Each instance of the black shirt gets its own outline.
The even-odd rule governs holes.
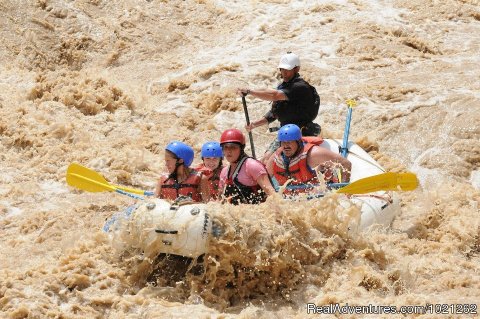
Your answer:
[[[301,128],[312,122],[318,114],[320,103],[320,99],[314,87],[301,78],[299,74],[296,74],[290,81],[281,83],[277,88],[287,96],[288,100],[282,101],[273,101],[271,110],[264,116],[268,121],[270,123],[276,119],[280,122],[281,126],[288,124],[295,124]]]

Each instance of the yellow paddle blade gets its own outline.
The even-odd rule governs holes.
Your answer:
[[[116,191],[115,188],[107,184],[103,184],[97,181],[91,179],[84,176],[73,173],[67,173],[67,184],[76,188],[90,192]]]
[[[361,179],[354,182],[336,191],[338,193],[361,194],[379,191],[410,191],[416,189],[418,185],[418,180],[415,174],[411,173],[397,173],[389,172]]]
[[[71,163],[67,170],[67,183],[71,186],[84,190],[91,192],[114,191],[117,189],[119,189],[129,193],[144,195],[146,193],[142,190],[139,190],[110,184],[106,181],[104,177],[98,173],[77,163]]]
[[[115,188],[109,185],[109,183],[99,174],[76,163],[72,163],[68,168],[66,177],[68,185],[87,191],[92,192],[115,191]]]

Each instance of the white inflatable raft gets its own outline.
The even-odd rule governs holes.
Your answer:
[[[398,198],[394,192],[379,191],[373,193],[358,195],[354,195],[350,198],[353,202],[361,207],[361,219],[359,229],[362,231],[373,225],[378,225],[388,227],[391,223],[396,214],[400,211]],[[352,168],[350,182],[354,182],[363,178],[384,173],[385,171],[371,156],[355,143],[349,142],[348,147],[349,152],[347,158],[352,164]],[[342,144],[342,140],[326,139],[320,146],[328,149],[336,153],[340,152],[339,150]]]
[[[198,204],[176,205],[157,198],[152,198],[131,206],[124,211],[117,214],[107,221],[103,228],[104,231],[113,235],[116,243],[128,244],[130,248],[137,248],[143,251],[144,256],[148,258],[154,258],[161,253],[195,258],[207,252],[208,248],[208,238],[212,233],[212,221],[205,208],[206,204]]]
[[[154,198],[140,202],[113,216],[104,226],[104,231],[113,234],[119,240],[143,251],[145,257],[154,258],[161,253],[179,255],[187,257],[196,258],[208,251],[208,237],[212,232],[212,221],[206,210],[206,204],[173,205],[164,200]],[[359,230],[364,230],[373,225],[389,226],[399,209],[397,199],[394,193],[381,191],[362,195],[352,195],[350,200],[361,207],[361,217]],[[384,169],[360,147],[352,142],[348,144],[349,151],[348,158],[352,163],[351,182],[370,176],[384,173]],[[341,140],[326,139],[320,146],[329,149],[334,152],[338,153]]]

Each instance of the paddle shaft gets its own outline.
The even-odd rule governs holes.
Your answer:
[[[119,189],[115,189],[115,193],[116,192],[120,194],[128,196],[135,199],[144,200],[144,198],[133,194],[131,193],[129,193]]]
[[[389,172],[367,177],[360,179],[351,183],[332,183],[326,184],[327,187],[332,188],[339,188],[336,192],[338,193],[361,194],[379,191],[407,191],[414,190],[418,185],[418,180],[415,174],[411,173],[398,173]],[[318,184],[300,184],[296,185],[287,186],[287,189],[292,190],[298,190],[303,189],[308,190],[312,189],[316,186],[321,186]]]
[[[348,153],[348,139],[350,128],[351,119],[352,115],[352,107],[349,106],[348,109],[346,122],[343,139],[343,144],[340,150],[341,152],[342,157],[346,158]]]
[[[116,185],[113,185],[113,186],[126,192],[131,193],[143,195],[148,196],[154,196],[154,192],[150,191],[137,190],[120,186]]]
[[[286,186],[286,189],[291,190],[295,190],[312,189],[315,187],[317,187],[321,185],[319,184],[299,184],[297,185],[290,185]],[[327,183],[326,186],[331,189],[334,188],[340,188],[349,185],[349,183]]]
[[[242,101],[245,115],[246,119],[247,126],[251,125],[250,124],[250,121],[248,111],[246,102],[245,95],[242,95]],[[256,158],[254,144],[253,140],[253,136],[251,131],[249,131],[249,137],[252,153],[253,158],[257,159]]]

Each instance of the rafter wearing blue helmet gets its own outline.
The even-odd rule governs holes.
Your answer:
[[[175,200],[181,196],[189,196],[193,201],[198,202],[202,201],[201,188],[202,179],[201,174],[195,170],[190,168],[194,158],[194,151],[191,147],[184,143],[179,141],[173,141],[165,147],[165,163],[168,173],[169,174],[162,175],[158,181],[155,193],[157,197],[166,199]]]
[[[320,146],[323,142],[323,138],[311,136],[302,137],[301,129],[296,125],[292,124],[287,124],[278,130],[278,139],[282,147],[276,151],[267,164],[267,168],[270,174],[274,176],[277,181],[281,186],[288,182],[292,185],[305,186],[319,184],[319,177],[315,168],[319,168],[322,173],[322,178],[327,182],[344,182],[348,181],[350,175],[351,165],[350,161],[340,155]],[[294,195],[298,193],[312,191],[313,186],[292,190],[286,189],[284,195]]]
[[[180,165],[183,164],[187,167],[189,167],[193,161],[194,156],[194,152],[192,148],[186,144],[182,142],[178,141],[173,141],[166,146],[165,150],[169,151],[174,154],[177,158],[178,159],[182,159],[184,163],[180,162],[176,162]]]
[[[202,158],[206,158],[210,157],[211,158],[222,158],[223,156],[223,152],[220,143],[211,141],[206,143],[202,146],[201,154]]]
[[[302,139],[302,135],[301,130],[297,125],[293,124],[288,124],[284,126],[278,131],[278,139],[280,142],[295,141],[299,141]]]
[[[205,198],[216,200],[219,194],[219,179],[220,173],[223,168],[223,162],[222,164],[223,154],[222,148],[219,142],[210,141],[204,144],[201,150],[202,163],[195,169],[202,173],[202,179],[205,179],[207,181],[208,189],[208,194],[206,194]]]

